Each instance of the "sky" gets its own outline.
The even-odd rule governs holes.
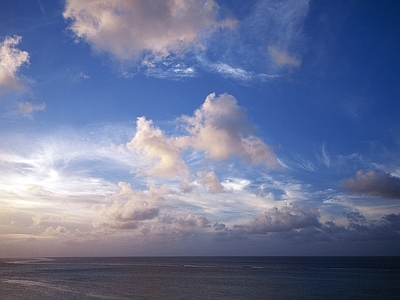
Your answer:
[[[400,3],[396,1],[259,0],[239,1],[217,0],[13,0],[0,3],[0,257],[76,256],[287,255],[398,255],[400,251],[400,38]]]

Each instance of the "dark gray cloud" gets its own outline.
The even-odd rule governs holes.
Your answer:
[[[353,178],[344,179],[341,184],[344,189],[348,192],[358,194],[368,195],[392,199],[400,199],[400,178],[391,175],[387,173],[383,172],[367,171],[361,170],[357,172],[355,177]]]
[[[309,212],[305,212],[295,207],[284,207],[280,209],[275,207],[266,212],[264,215],[250,221],[244,225],[237,225],[233,228],[244,231],[245,233],[254,234],[263,234],[271,232],[280,232],[289,231],[293,229],[297,229],[311,227],[318,227],[320,224],[318,220],[318,214],[317,210],[313,210]]]
[[[353,222],[361,223],[366,221],[366,219],[363,215],[358,212],[356,212],[352,211],[352,212],[345,213],[345,215],[347,218],[349,222]]]
[[[291,241],[295,239],[298,245],[302,244],[319,243],[328,243],[332,242],[342,244],[353,244],[359,242],[373,241],[378,243],[385,243],[392,240],[391,251],[396,248],[400,249],[400,214],[389,214],[377,219],[369,220],[359,212],[354,212],[346,213],[347,223],[337,223],[333,221],[320,222],[317,210],[313,210],[306,212],[294,207],[274,208],[268,211],[262,216],[252,220],[245,224],[241,225],[236,225],[232,228],[225,227],[221,230],[216,232],[219,241],[235,239],[250,239],[255,234],[267,236],[277,241]],[[217,222],[213,227],[218,227]]]
[[[400,235],[400,213],[398,214],[392,214],[386,215],[382,218],[386,226],[387,226],[391,229],[398,232]]]

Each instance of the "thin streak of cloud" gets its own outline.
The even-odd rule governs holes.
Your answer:
[[[275,155],[270,147],[263,143],[262,140],[252,134],[254,126],[247,121],[244,109],[237,105],[236,99],[232,96],[227,94],[223,94],[218,97],[213,93],[208,96],[201,108],[197,109],[192,117],[186,116],[182,116],[180,119],[185,125],[187,131],[190,135],[177,138],[177,146],[184,148],[191,148],[205,151],[206,155],[212,159],[225,160],[231,156],[238,156],[243,158],[246,163],[253,164],[264,164],[273,169],[279,169],[280,167]]]
[[[47,23],[48,21],[47,15],[45,9],[41,0],[37,0],[39,6],[42,14],[44,17],[46,21]]]
[[[145,74],[152,77],[163,79],[173,79],[178,80],[184,78],[190,78],[199,77],[198,73],[194,67],[190,67],[186,66],[183,64],[177,64],[173,66],[169,65],[163,68],[163,67],[158,65],[154,67],[146,69]]]
[[[23,115],[29,118],[32,118],[32,114],[37,111],[41,111],[45,110],[46,106],[44,103],[40,104],[35,104],[28,102],[18,103],[18,113]]]
[[[251,71],[247,71],[241,68],[236,68],[232,67],[225,63],[206,63],[205,60],[202,60],[203,64],[209,69],[218,73],[227,78],[232,78],[241,81],[246,82],[256,80],[265,81],[269,79],[273,79],[282,76],[277,74],[257,74]]]
[[[330,167],[331,160],[329,155],[326,149],[326,147],[324,143],[322,146],[322,160],[324,164],[328,167]]]

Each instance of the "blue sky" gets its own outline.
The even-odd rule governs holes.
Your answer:
[[[0,256],[239,255],[398,255],[400,248],[400,130],[399,83],[400,74],[398,1],[309,1],[305,0],[203,1],[94,0],[38,1],[17,0],[1,3],[0,13]]]

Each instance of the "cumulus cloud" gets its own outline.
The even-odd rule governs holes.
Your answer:
[[[213,0],[197,1],[168,0],[164,1],[152,0],[92,0],[88,1],[72,0],[67,0],[63,14],[64,18],[71,21],[70,28],[76,36],[88,42],[95,51],[110,53],[119,60],[136,60],[147,54],[157,58],[162,58],[172,54],[179,54],[184,52],[187,48],[200,43],[201,33],[218,25],[215,19],[216,15],[216,5]]]
[[[94,209],[100,210],[100,220],[95,225],[99,227],[104,226],[112,228],[127,229],[134,229],[138,227],[141,221],[151,220],[155,218],[159,215],[159,209],[158,204],[164,200],[164,196],[168,193],[165,188],[157,188],[150,183],[147,191],[135,191],[131,189],[130,185],[124,182],[117,183],[121,189],[120,192],[110,197],[112,201],[111,205],[103,205],[95,206]]]
[[[385,198],[394,199],[400,199],[400,178],[384,172],[380,172],[359,170],[356,174],[355,178],[349,178],[342,181],[342,187],[348,192],[358,194],[374,196]]]
[[[181,137],[176,141],[180,147],[190,147],[196,149],[205,151],[206,155],[213,159],[225,160],[232,156],[237,156],[241,157],[247,162],[251,164],[259,164],[263,163],[272,168],[279,169],[279,164],[273,151],[260,139],[252,134],[254,127],[246,119],[246,114],[243,108],[237,105],[236,99],[232,96],[227,94],[223,94],[218,97],[213,93],[208,96],[200,109],[197,109],[192,117],[186,116],[181,117],[181,121],[186,122],[186,129],[190,135],[185,137]]]
[[[187,173],[187,168],[180,156],[179,149],[174,144],[174,140],[166,137],[160,129],[153,126],[151,120],[148,120],[144,117],[139,117],[137,121],[136,133],[132,140],[127,145],[127,149],[138,151],[146,160],[151,167],[143,172],[148,175],[164,176],[173,176],[177,174],[183,174]]]
[[[153,122],[143,117],[137,119],[135,136],[127,144],[127,149],[141,155],[143,171],[139,171],[139,175],[153,175],[163,177],[172,177],[178,175],[188,176],[189,172],[188,166],[182,158],[182,152],[188,149],[205,152],[206,157],[217,160],[226,160],[232,157],[242,158],[245,162],[252,165],[263,164],[272,169],[279,169],[280,165],[272,149],[259,138],[252,134],[255,127],[247,121],[245,110],[237,104],[236,99],[231,95],[223,94],[218,97],[214,94],[209,94],[201,108],[195,111],[193,116],[182,116],[177,120],[187,131],[187,135],[167,137],[160,128],[153,126]],[[213,193],[224,190],[214,173],[207,173],[199,182]]]
[[[20,80],[17,75],[19,68],[24,64],[29,64],[29,55],[27,51],[22,51],[16,47],[20,42],[22,38],[21,36],[16,36],[12,37],[8,36],[0,43],[0,95],[14,89],[18,89],[22,87],[22,84]]]
[[[308,212],[305,212],[295,207],[284,207],[280,209],[276,207],[267,211],[264,215],[250,221],[244,225],[236,225],[235,229],[240,230],[246,233],[253,234],[264,234],[270,232],[280,232],[289,231],[293,229],[298,229],[310,227],[318,227],[320,224],[318,220],[318,214],[317,210],[312,210]]]

